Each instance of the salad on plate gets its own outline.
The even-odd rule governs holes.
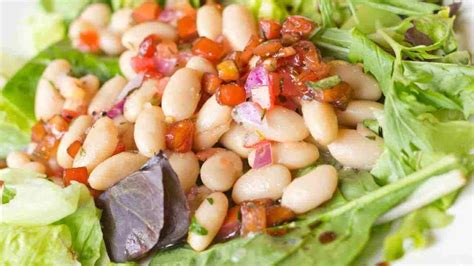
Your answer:
[[[40,10],[31,19],[31,46],[39,52],[19,68],[13,67],[21,60],[2,54],[0,108],[0,265],[385,265],[402,257],[407,251],[429,245],[429,230],[446,226],[455,218],[445,212],[452,205],[474,171],[474,72],[469,51],[460,49],[454,27],[456,15],[463,10],[460,1],[444,7],[439,1],[389,0],[251,0],[205,1],[97,0],[65,1],[39,1]]]

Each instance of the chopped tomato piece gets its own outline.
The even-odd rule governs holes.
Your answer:
[[[296,50],[293,47],[289,46],[287,47],[285,47],[279,50],[274,56],[278,58],[282,58],[292,56],[296,54]]]
[[[281,29],[281,34],[289,34],[304,37],[309,37],[309,36],[313,31],[316,25],[309,19],[305,17],[301,16],[289,16],[284,22]]]
[[[239,235],[240,231],[241,224],[240,217],[240,208],[242,208],[238,205],[229,209],[226,217],[221,227],[216,236],[215,240],[216,242],[220,242],[231,239]]]
[[[240,57],[243,62],[247,62],[248,63],[253,55],[253,49],[260,45],[261,41],[256,35],[252,35],[242,53]]]
[[[178,34],[179,38],[185,41],[188,41],[193,39],[199,35],[197,35],[196,16],[194,15],[188,15],[183,17],[178,20],[177,25]]]
[[[52,134],[59,138],[68,130],[69,126],[68,122],[61,116],[59,115],[54,115],[47,123],[47,127]]]
[[[160,13],[160,8],[158,4],[154,1],[146,1],[138,7],[133,11],[132,16],[136,23],[142,23],[148,21],[152,21],[157,19]]]
[[[315,92],[315,98],[319,101],[329,103],[333,105],[337,108],[344,110],[347,106],[352,97],[352,89],[349,84],[345,82],[342,82],[337,85],[329,89],[325,89],[319,90]]]
[[[157,72],[155,68],[155,62],[154,58],[136,56],[131,58],[131,65],[132,67],[137,73],[142,72],[153,73]]]
[[[86,167],[80,167],[76,168],[72,168],[64,169],[63,175],[63,179],[67,187],[68,186],[70,185],[72,181],[76,181],[83,184],[87,184],[88,178],[88,172]]]
[[[281,82],[281,95],[288,97],[295,97],[302,96],[304,89],[302,86],[302,84],[298,84],[298,82],[297,77],[298,73],[292,69],[288,68],[283,68],[279,70],[279,73],[282,81]]]
[[[266,207],[269,205],[268,200],[257,200],[253,201],[247,201],[242,203],[240,211],[241,211],[241,235],[244,236],[248,235],[250,233],[262,233],[265,231],[267,222],[266,221]]]
[[[77,140],[70,144],[70,145],[67,149],[67,153],[73,158],[75,157],[81,148],[82,147],[82,143],[78,140]]]
[[[310,70],[314,72],[328,72],[329,70],[326,64],[322,60],[322,58],[318,50],[312,42],[308,41],[300,41],[293,46],[294,50],[295,48],[296,53],[294,57],[294,64],[304,66]]]
[[[272,55],[278,52],[283,46],[280,40],[271,40],[264,42],[259,45],[253,49],[253,54],[259,56],[263,57],[267,57]]]
[[[61,115],[64,119],[65,120],[69,123],[74,119],[80,115],[81,113],[74,110],[71,110],[63,109]]]
[[[198,40],[194,42],[192,49],[193,54],[202,56],[207,59],[213,62],[215,62],[219,60],[224,54],[224,49],[222,44],[213,41],[205,37],[203,37],[198,39]]]
[[[167,129],[166,136],[165,134],[167,148],[173,151],[178,152],[184,153],[190,151],[192,147],[194,134],[195,129],[194,124],[189,118],[185,120],[179,121],[171,124]]]
[[[50,134],[44,136],[35,148],[35,149],[32,154],[34,160],[42,161],[46,161],[56,154],[56,150],[59,143],[58,139],[54,136]]]
[[[159,41],[159,37],[156,35],[152,34],[152,35],[147,36],[141,43],[139,46],[138,53],[139,56],[144,57],[152,57],[154,54],[156,50],[156,45],[157,45]]]
[[[204,91],[212,95],[213,94],[217,91],[218,87],[221,85],[222,81],[216,74],[208,73],[204,73],[201,81]]]
[[[267,227],[271,227],[279,225],[292,220],[296,217],[295,213],[291,210],[290,209],[280,205],[275,205],[268,207],[266,210],[266,217]]]
[[[262,37],[268,40],[271,39],[275,39],[280,38],[280,33],[281,25],[277,22],[272,20],[266,19],[259,21],[259,27]]]
[[[126,147],[124,143],[120,142],[119,142],[116,147],[115,151],[114,151],[113,155],[120,153],[126,150]]]
[[[245,102],[246,98],[246,93],[244,88],[235,83],[232,83],[228,84],[224,84],[220,86],[217,92],[216,97],[218,102],[222,105],[235,106],[243,102]]]
[[[92,52],[97,52],[99,49],[99,37],[98,33],[94,30],[90,30],[86,31],[80,32],[79,39],[79,49]]]
[[[239,70],[234,60],[225,60],[218,64],[217,66],[218,74],[219,78],[225,81],[235,81],[239,79]]]
[[[44,123],[41,121],[39,121],[35,124],[34,124],[31,130],[31,140],[34,142],[39,142],[45,137],[47,133]]]

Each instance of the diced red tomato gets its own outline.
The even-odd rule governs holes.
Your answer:
[[[219,60],[224,54],[224,52],[223,45],[219,43],[213,41],[205,37],[201,37],[196,41],[194,43],[192,49],[193,54],[202,56],[207,59],[213,62],[215,62]]]
[[[218,74],[219,78],[225,81],[235,81],[239,79],[239,70],[234,60],[225,60],[223,61],[217,65]]]
[[[188,15],[179,19],[177,25],[178,34],[179,38],[185,41],[188,41],[193,39],[198,36],[197,35],[196,16],[194,15]]]
[[[284,22],[281,29],[281,34],[288,34],[300,36],[305,38],[309,36],[313,31],[315,27],[315,24],[309,19],[305,17],[301,16],[289,16]]]
[[[242,203],[240,211],[241,211],[241,235],[244,236],[248,235],[250,233],[260,233],[265,232],[266,226],[266,208],[273,202],[268,199],[260,199],[262,200],[247,201]]]
[[[278,71],[282,80],[281,93],[281,95],[288,97],[297,97],[302,96],[303,89],[301,85],[302,84],[297,84],[297,77],[298,73],[293,70],[289,68],[283,68]]]
[[[168,126],[165,137],[166,143],[167,148],[173,151],[178,152],[184,153],[189,151],[192,149],[194,133],[195,129],[194,123],[189,119],[176,122]]]
[[[275,39],[280,38],[280,33],[281,25],[277,22],[272,20],[266,19],[259,21],[259,27],[262,37],[268,40],[271,39]]]
[[[221,85],[222,81],[216,74],[208,73],[204,73],[201,81],[203,90],[209,94],[211,94],[211,95],[215,93],[220,85]]]
[[[98,33],[94,30],[90,30],[86,31],[80,32],[79,37],[79,49],[82,50],[90,52],[97,52],[99,49],[99,37]]]
[[[64,169],[63,176],[64,183],[68,186],[70,185],[72,181],[76,181],[83,184],[88,184],[88,172],[86,167],[79,167],[77,168],[72,168]]]
[[[71,110],[63,109],[61,115],[65,121],[69,123],[74,119],[80,115],[81,113],[74,110]]]
[[[31,130],[31,140],[34,142],[39,142],[45,137],[47,133],[44,123],[41,121],[39,121],[35,124],[34,124]]]
[[[221,227],[216,236],[215,240],[216,242],[220,242],[231,239],[239,235],[240,231],[241,224],[240,217],[240,208],[242,208],[238,205],[229,209],[226,217]]]
[[[156,35],[152,34],[152,35],[147,36],[141,43],[138,50],[138,55],[142,57],[152,57],[154,54],[156,50],[156,46],[159,42],[159,37]]]
[[[264,42],[259,45],[253,49],[253,54],[259,56],[263,57],[267,57],[272,55],[278,52],[283,46],[280,40],[271,40]]]
[[[81,148],[82,147],[82,143],[78,140],[77,140],[70,144],[70,145],[67,149],[67,153],[73,158],[75,157]]]
[[[161,11],[159,5],[154,1],[146,1],[133,11],[132,16],[136,23],[141,23],[149,21],[152,21],[157,19]]]
[[[57,147],[59,143],[58,139],[54,135],[48,134],[46,134],[37,145],[34,150],[32,154],[34,160],[43,161],[48,161],[50,158],[56,154]]]
[[[241,56],[240,55],[242,61],[248,63],[253,55],[253,51],[256,47],[260,45],[261,41],[256,35],[252,35],[242,53]]]
[[[68,130],[69,126],[68,122],[60,115],[55,115],[49,120],[48,121],[46,125],[50,132],[59,139],[64,133]]]
[[[216,97],[218,102],[222,105],[235,106],[246,101],[246,94],[245,89],[241,86],[235,83],[231,83],[229,84],[224,84],[220,86],[217,92]]]
[[[152,73],[156,72],[154,58],[150,57],[133,56],[131,60],[131,65],[132,67],[137,73],[141,72]]]
[[[352,97],[352,93],[353,93],[352,89],[349,84],[345,82],[342,82],[337,85],[329,89],[325,89],[321,90],[315,92],[315,98],[319,101],[329,103],[333,105],[337,108],[344,110],[347,106]]]
[[[280,205],[275,205],[268,207],[266,210],[266,217],[267,227],[271,227],[283,224],[283,223],[288,222],[292,220],[296,217],[295,213],[291,210],[290,209]]]

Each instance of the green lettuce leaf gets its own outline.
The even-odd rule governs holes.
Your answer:
[[[87,6],[93,3],[103,3],[110,4],[110,0],[72,0],[74,1],[68,0],[40,0],[40,5],[46,12],[60,14],[64,18],[67,23],[69,23],[80,14],[81,11]]]
[[[242,4],[246,6],[251,10],[255,17],[262,18],[267,18],[276,20],[281,21],[285,19],[288,15],[286,7],[282,1],[274,0],[237,0],[235,1],[227,1],[227,3],[236,2]]]
[[[53,44],[63,39],[66,35],[67,28],[65,23],[61,14],[55,13],[38,12],[28,18],[26,22],[27,26],[28,36],[31,36],[31,41],[27,44],[30,51],[35,54]]]

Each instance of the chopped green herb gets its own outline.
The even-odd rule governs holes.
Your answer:
[[[15,189],[14,188],[10,188],[6,186],[4,186],[1,200],[3,205],[8,203],[15,197],[16,193]]]
[[[374,140],[377,138],[374,136],[364,136],[368,139],[370,140]]]
[[[189,232],[192,232],[199,235],[203,236],[208,234],[208,232],[206,228],[199,224],[196,218],[194,217],[193,217],[189,228]]]
[[[322,90],[329,89],[335,86],[341,82],[342,81],[340,77],[338,75],[334,75],[323,79],[316,82],[312,82],[310,81],[305,84],[315,90]]]
[[[209,204],[213,205],[214,203],[214,199],[212,198],[206,198],[206,199],[209,203]]]

